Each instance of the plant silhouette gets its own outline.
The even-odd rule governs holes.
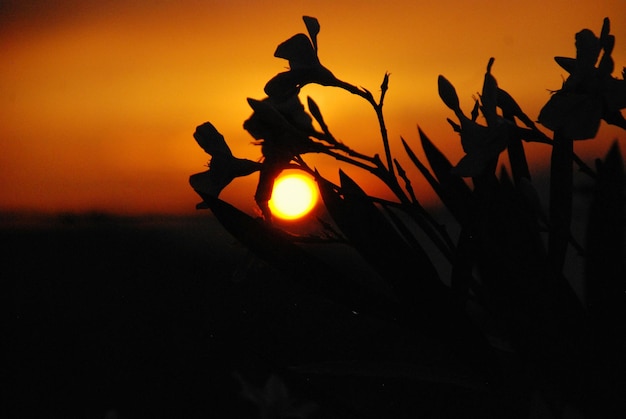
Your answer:
[[[626,80],[613,78],[614,64],[611,55],[615,42],[607,17],[598,36],[586,28],[575,35],[576,58],[554,58],[569,74],[561,89],[553,93],[538,116],[538,123],[553,134],[548,137],[496,81],[493,57],[487,63],[482,90],[469,114],[461,109],[455,86],[441,74],[438,79],[439,96],[457,120],[447,120],[459,136],[465,155],[454,165],[420,127],[417,134],[428,162],[421,162],[409,141],[401,138],[406,157],[427,180],[460,229],[454,238],[421,203],[405,170],[390,148],[383,108],[391,77],[385,73],[377,98],[368,90],[339,79],[321,63],[318,54],[320,25],[314,17],[303,17],[308,34],[299,33],[278,46],[275,56],[289,61],[289,70],[276,75],[265,86],[266,99],[247,99],[253,112],[243,126],[261,147],[261,163],[233,156],[222,135],[208,121],[197,128],[194,138],[212,158],[209,171],[190,176],[190,183],[203,200],[199,208],[210,208],[222,225],[252,252],[308,290],[349,312],[359,312],[358,322],[379,322],[414,337],[406,339],[407,351],[430,347],[432,357],[398,362],[370,351],[366,361],[340,358],[302,365],[285,364],[275,367],[295,377],[315,375],[329,377],[354,376],[437,384],[453,403],[462,387],[473,401],[447,413],[455,417],[607,417],[626,412],[626,269],[624,245],[626,188],[622,155],[616,141],[606,156],[591,167],[575,154],[574,141],[595,138],[601,120],[626,129],[626,121],[620,111],[626,107]],[[294,236],[273,225],[268,203],[275,178],[288,167],[301,170],[315,177],[329,220],[319,220],[327,235],[315,238],[319,242],[345,242],[366,260],[380,281],[369,281],[345,275],[298,243],[313,238]],[[341,89],[370,104],[379,124],[383,156],[364,154],[335,139],[312,97],[306,98],[307,110],[300,99],[301,88],[310,83]],[[304,161],[307,153],[321,153],[378,177],[395,196],[395,201],[374,197],[341,170],[337,185]],[[588,212],[586,238],[581,246],[571,234],[574,164],[593,182],[593,197]],[[524,147],[529,141],[551,147],[549,213],[543,214],[543,206],[534,187]],[[236,177],[248,175],[260,171],[255,198],[263,217],[251,217],[219,198],[220,192]],[[575,249],[584,262],[585,296],[581,301],[563,272],[567,250]],[[450,278],[442,278],[430,251],[434,246],[450,267]],[[497,167],[506,150],[511,174]],[[353,338],[362,339],[363,330],[355,328]]]

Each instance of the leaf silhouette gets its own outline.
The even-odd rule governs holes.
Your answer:
[[[320,110],[316,103],[311,97],[307,97],[307,100],[309,111],[315,119],[324,133],[328,135],[330,134],[328,127],[324,120]]]
[[[626,222],[624,216],[626,212],[626,182],[623,159],[617,142],[614,142],[604,160],[597,162],[598,176],[593,199],[589,212],[589,220],[587,225],[586,240],[587,257],[585,267],[585,273],[587,297],[587,305],[590,312],[596,337],[606,343],[601,347],[612,348],[623,348],[626,343],[626,328],[622,319],[626,317],[626,282],[625,241]],[[619,360],[622,354],[608,352],[597,356],[611,358],[607,368],[620,370],[623,375],[626,369],[626,364]]]
[[[483,88],[481,97],[482,105],[482,111],[488,126],[495,126],[497,120],[496,105],[497,107],[498,86],[496,80],[492,74],[491,69],[495,59],[491,57],[488,63],[486,72],[484,78]]]
[[[560,66],[564,69],[569,73],[573,73],[576,69],[576,59],[574,58],[564,57],[556,56],[558,57],[554,57],[554,59],[557,63]]]
[[[318,48],[317,43],[317,36],[320,31],[320,24],[316,18],[307,16],[303,16],[303,20],[305,24],[311,40],[315,51],[317,52]]]
[[[412,264],[411,250],[407,243],[398,235],[393,227],[369,199],[360,187],[349,178],[344,172],[340,170],[340,176],[342,183],[342,194],[335,190],[332,185],[322,179],[318,180],[322,198],[331,216],[344,234],[369,263],[374,263],[373,267],[382,277],[387,278],[394,276],[396,272],[403,271],[401,266],[405,267],[403,276],[412,271],[407,264]],[[436,276],[435,268],[429,264],[427,271]]]
[[[484,293],[489,310],[497,315],[497,321],[504,325],[516,350],[536,368],[542,380],[565,390],[573,403],[577,404],[576,398],[581,397],[580,390],[582,383],[581,366],[585,361],[586,329],[582,305],[566,279],[550,267],[534,217],[525,211],[510,181],[506,181],[486,195],[480,194],[472,237],[472,249],[477,268],[484,285]]]
[[[422,146],[429,163],[439,183],[443,195],[442,200],[448,207],[460,223],[463,224],[468,220],[468,208],[470,208],[471,190],[462,178],[451,171],[453,167],[447,158],[434,144],[420,128],[418,129]]]
[[[480,371],[491,368],[493,360],[492,355],[485,340],[470,322],[450,291],[441,281],[431,260],[423,249],[410,247],[402,238],[357,184],[344,173],[340,171],[341,187],[341,194],[330,185],[321,181],[320,191],[326,207],[338,226],[355,248],[378,273],[390,283],[402,305],[403,316],[399,319],[401,323],[407,324],[428,336],[433,337],[451,346],[458,355],[471,364],[475,364]]]
[[[402,138],[402,142],[406,152],[410,159],[427,180],[442,202],[450,211],[455,218],[456,218],[462,225],[467,218],[467,210],[466,203],[456,195],[456,193],[445,187],[440,184],[417,157],[406,141]],[[418,128],[421,136],[425,136],[422,130]]]
[[[455,88],[444,76],[440,75],[438,78],[438,91],[440,97],[446,105],[458,115],[462,113],[460,108],[460,104],[458,96]]]
[[[519,105],[509,93],[499,87],[497,90],[497,105],[502,109],[504,118],[511,119],[515,117],[519,119],[529,128],[536,129],[535,123],[524,113]]]
[[[394,312],[394,303],[388,299],[388,295],[382,292],[375,292],[366,288],[366,284],[353,277],[336,271],[320,259],[293,243],[292,238],[281,230],[277,229],[258,219],[253,218],[226,202],[212,196],[200,193],[208,207],[228,232],[251,251],[277,269],[287,274],[304,287],[349,309],[387,319],[391,318]]]

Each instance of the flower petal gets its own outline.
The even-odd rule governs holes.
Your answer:
[[[576,94],[560,91],[552,95],[540,112],[538,121],[547,128],[553,131],[560,130],[562,135],[573,140],[581,140],[594,138],[599,128],[602,111],[602,103],[599,95]]]
[[[315,51],[317,52],[318,49],[317,44],[317,36],[320,31],[320,25],[318,21],[315,17],[303,16],[303,20],[306,26]]]
[[[304,34],[300,33],[295,35],[282,43],[278,46],[274,54],[275,57],[286,59],[289,61],[290,68],[293,69],[312,67],[320,64],[310,39]]]
[[[209,170],[207,171],[191,175],[189,179],[189,183],[195,191],[204,193],[211,196],[217,197],[223,188],[231,181],[224,177],[216,176],[216,173]]]
[[[232,152],[226,143],[224,138],[210,122],[205,122],[205,123],[197,127],[193,135],[200,147],[207,153],[213,156],[217,155],[232,156]]]
[[[489,128],[473,123],[470,131],[472,135],[468,135],[468,124],[463,125],[461,134],[462,138],[462,144],[466,152],[466,156],[464,156],[453,170],[453,173],[465,177],[478,175],[487,168],[489,163],[498,158],[499,154],[506,149],[508,142],[508,128],[506,124],[500,124],[495,127]]]
[[[216,197],[220,194],[223,189],[234,179],[238,177],[246,176],[261,169],[261,163],[246,159],[242,159],[233,157],[229,158],[222,158],[215,156],[211,161],[210,170],[192,175],[189,180],[190,184],[194,190]]]
[[[264,88],[264,92],[270,97],[274,97],[280,100],[299,93],[301,85],[301,80],[305,78],[303,74],[303,69],[297,71],[292,70],[290,71],[279,73],[267,82]]]
[[[586,71],[591,68],[595,67],[601,49],[599,40],[591,30],[587,29],[584,29],[575,35],[575,44],[577,51],[576,57],[578,69],[581,70]]]
[[[483,148],[490,135],[490,129],[471,120],[466,117],[461,117],[461,127],[460,131],[461,137],[461,142],[463,149],[466,153],[471,153]]]

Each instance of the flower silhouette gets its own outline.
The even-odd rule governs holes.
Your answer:
[[[312,124],[312,118],[305,110],[297,94],[281,100],[271,97],[262,100],[248,99],[248,102],[254,113],[243,124],[245,130],[249,132],[262,146],[262,153],[266,158],[272,155],[283,155],[290,158],[296,155],[318,150],[319,146],[310,139],[310,135],[318,135]]]
[[[570,74],[560,90],[556,91],[542,109],[539,116],[539,123],[553,131],[560,131],[565,137],[575,140],[583,140],[595,137],[602,119],[609,123],[626,129],[626,121],[619,110],[626,108],[626,80],[612,77],[614,65],[611,55],[615,41],[614,35],[610,35],[610,20],[605,18],[599,39],[590,29],[584,29],[575,35],[576,58],[555,57],[556,62]],[[626,69],[622,72],[622,77],[626,77]],[[602,56],[598,62],[601,51]]]
[[[208,171],[203,172],[192,175],[189,180],[192,187],[198,191],[212,196],[217,197],[220,193],[234,178],[248,175],[260,169],[262,164],[246,159],[242,159],[234,157],[224,138],[211,123],[207,122],[197,127],[193,135],[197,142],[204,151],[212,156],[210,162]]]
[[[328,86],[338,86],[343,85],[332,73],[320,63],[317,51],[317,37],[320,27],[317,19],[305,16],[303,18],[310,36],[300,33],[295,35],[279,45],[273,56],[289,60],[289,71],[279,73],[266,84],[264,91],[269,97],[286,98],[298,94],[300,88],[309,83],[315,83]]]
[[[247,99],[254,112],[244,123],[244,127],[258,142],[261,146],[262,153],[264,158],[254,199],[268,221],[272,218],[267,204],[271,196],[275,179],[288,165],[295,156],[310,152],[321,151],[324,146],[311,140],[310,135],[321,135],[314,130],[311,117],[305,110],[297,95],[292,95],[281,100],[275,97],[269,97],[263,100]]]
[[[466,177],[480,175],[494,159],[506,148],[508,141],[508,130],[503,120],[496,115],[497,84],[490,72],[493,59],[491,59],[488,65],[483,88],[483,93],[481,97],[483,102],[482,112],[487,122],[487,126],[480,125],[476,121],[478,113],[478,100],[473,111],[471,119],[464,114],[460,107],[458,96],[454,87],[445,77],[439,75],[438,84],[439,94],[444,102],[455,114],[460,121],[460,125],[448,120],[453,126],[456,131],[460,133],[462,146],[466,154],[453,169],[456,174]]]
[[[479,175],[495,164],[500,153],[506,149],[512,136],[528,140],[535,139],[544,135],[537,130],[535,125],[521,109],[512,97],[504,90],[499,88],[496,80],[491,71],[495,58],[490,58],[485,75],[482,92],[471,113],[471,118],[466,116],[461,109],[457,93],[453,85],[444,76],[439,76],[438,83],[439,95],[447,106],[454,111],[461,124],[457,124],[448,118],[455,131],[460,133],[462,147],[466,154],[453,169],[454,173],[464,177],[473,177]],[[518,117],[528,128],[519,127],[512,122],[512,117]],[[486,126],[476,122],[480,110],[486,121]],[[497,108],[501,109],[506,118],[498,114]]]

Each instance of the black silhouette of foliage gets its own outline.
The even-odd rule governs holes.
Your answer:
[[[221,134],[208,122],[199,126],[193,137],[212,158],[209,171],[190,176],[190,184],[204,200],[198,207],[211,209],[226,230],[264,261],[319,298],[320,307],[331,303],[337,310],[334,315],[351,323],[347,339],[373,341],[355,353],[320,359],[302,358],[299,363],[274,359],[274,368],[295,380],[313,376],[340,379],[359,377],[403,384],[418,392],[435,385],[444,404],[422,398],[414,413],[442,409],[437,417],[617,417],[626,413],[626,256],[624,242],[626,211],[626,184],[623,159],[616,141],[604,159],[597,159],[594,170],[575,154],[574,141],[596,137],[601,120],[625,128],[626,80],[613,77],[614,65],[611,55],[616,41],[605,18],[599,37],[587,28],[575,35],[576,58],[555,57],[558,64],[570,74],[560,90],[553,93],[538,116],[538,123],[553,134],[546,135],[494,78],[494,58],[488,60],[482,89],[469,115],[462,110],[455,86],[441,74],[438,79],[439,96],[457,119],[448,119],[466,155],[453,164],[420,127],[417,133],[427,161],[422,163],[409,140],[401,139],[406,159],[422,174],[453,218],[459,231],[456,237],[422,206],[402,163],[391,151],[383,113],[384,98],[390,83],[389,73],[383,76],[378,101],[370,91],[341,80],[320,63],[318,39],[320,24],[314,17],[303,17],[308,34],[297,34],[278,46],[274,55],[289,62],[289,70],[273,77],[265,86],[266,99],[247,99],[253,113],[243,126],[261,148],[261,162],[234,157]],[[356,151],[334,137],[313,98],[307,98],[307,111],[299,97],[302,87],[312,83],[341,89],[370,103],[379,123],[384,158]],[[268,205],[275,178],[286,168],[298,168],[316,179],[326,212],[319,221],[325,236],[300,238],[275,226]],[[378,177],[397,198],[392,201],[374,197],[340,169],[338,186],[304,161],[307,153],[321,153]],[[351,275],[347,259],[336,266],[325,262],[300,244],[310,239],[330,246],[340,241],[357,251],[375,272],[375,281]],[[218,198],[221,191],[235,178],[256,172],[260,173],[255,199],[263,216],[255,219]],[[549,210],[547,216],[532,181],[523,143],[536,142],[551,148]],[[594,186],[583,247],[572,236],[574,162]],[[311,394],[328,417],[376,417],[374,413],[349,402],[349,397],[340,390],[332,397],[320,390]],[[564,272],[566,253],[576,250],[584,266],[585,292],[582,299],[576,294]],[[366,328],[381,324],[392,331],[387,352],[369,336]],[[432,252],[449,265],[450,277],[443,279]],[[511,175],[498,164],[506,150]],[[395,359],[401,348],[406,358]],[[399,391],[397,398],[411,397]]]

